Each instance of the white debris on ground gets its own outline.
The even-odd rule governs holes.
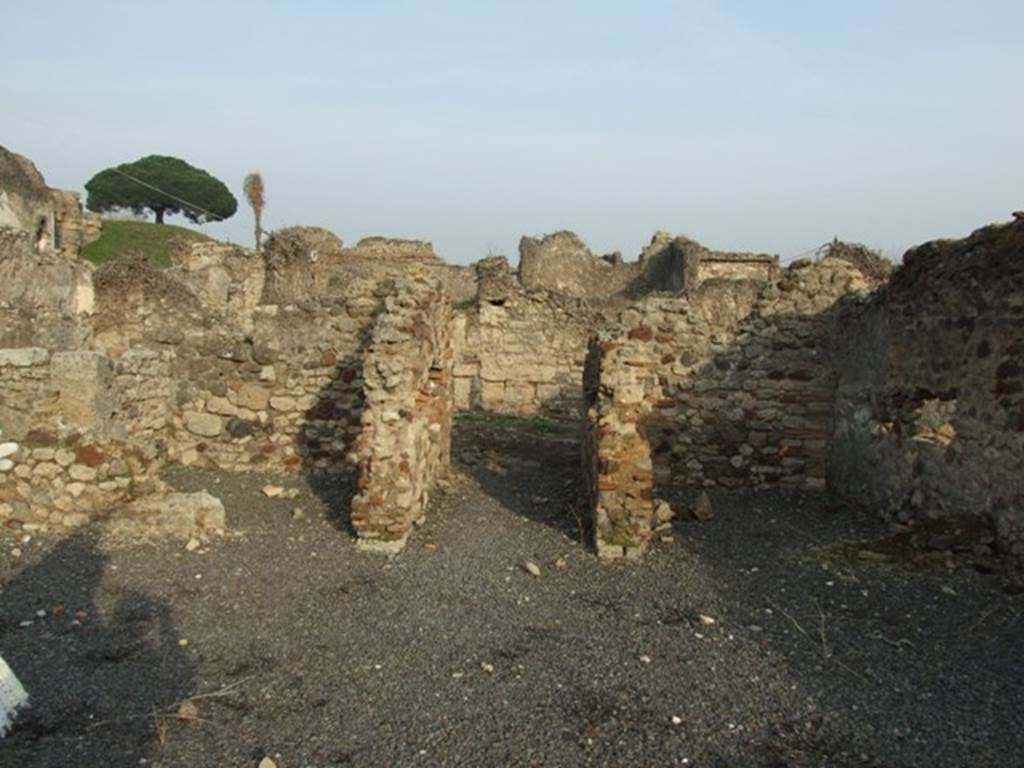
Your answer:
[[[5,661],[0,656],[0,738],[4,737],[12,725],[18,710],[28,703],[28,695],[24,688]]]

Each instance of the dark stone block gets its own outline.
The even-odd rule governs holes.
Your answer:
[[[226,431],[234,438],[238,439],[246,437],[252,434],[255,430],[255,426],[251,421],[244,419],[233,418],[228,420],[226,427]]]

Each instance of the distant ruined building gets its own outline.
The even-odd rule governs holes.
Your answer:
[[[0,146],[0,227],[30,233],[33,245],[38,250],[50,249],[75,258],[84,246],[99,237],[102,225],[100,215],[84,211],[78,194],[47,187],[41,174],[31,161]]]

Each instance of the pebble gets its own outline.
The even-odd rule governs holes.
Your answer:
[[[532,561],[528,560],[523,563],[524,569],[534,577],[541,577],[541,570],[539,566]]]
[[[187,551],[192,552],[199,548],[201,546],[201,542],[196,538],[190,538],[185,547]]]
[[[269,498],[280,497],[286,490],[281,486],[269,484],[264,486],[261,490],[262,493]]]
[[[277,768],[277,764],[274,760],[269,757],[263,757],[260,761],[257,768]]]
[[[640,656],[639,657],[639,661],[644,664],[648,664],[652,663],[652,658],[645,654]]]
[[[486,662],[481,662],[481,669],[485,672],[489,674],[493,673],[495,670],[493,664]]]
[[[701,614],[700,613],[699,618],[701,624],[708,626],[716,624],[716,619],[707,615]]]
[[[857,556],[861,561],[884,562],[889,561],[889,556],[883,553],[873,551],[871,550],[863,549],[858,551]]]
[[[12,558],[20,558],[23,554],[21,549],[16,547],[11,550],[10,554]]]
[[[704,521],[709,521],[714,517],[714,513],[712,503],[710,498],[706,491],[702,491],[696,500],[692,508],[692,514],[697,520]]]

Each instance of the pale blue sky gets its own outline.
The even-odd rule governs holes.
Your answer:
[[[657,228],[687,234],[713,247],[801,254],[836,235],[879,247],[897,258],[907,246],[935,237],[960,235],[1024,206],[1024,3],[1008,1],[712,2],[386,2],[51,2],[9,4],[4,10],[4,75],[0,79],[0,144],[32,157],[53,186],[78,190],[96,170],[152,153],[177,155],[223,179],[240,198],[244,173],[260,169],[266,181],[268,225],[315,224],[334,229],[347,243],[372,233],[429,239],[449,261],[468,262],[492,252],[515,256],[519,236],[572,228],[597,251],[621,250],[631,259]],[[233,220],[204,228],[214,235],[249,242],[252,214],[242,205]]]

